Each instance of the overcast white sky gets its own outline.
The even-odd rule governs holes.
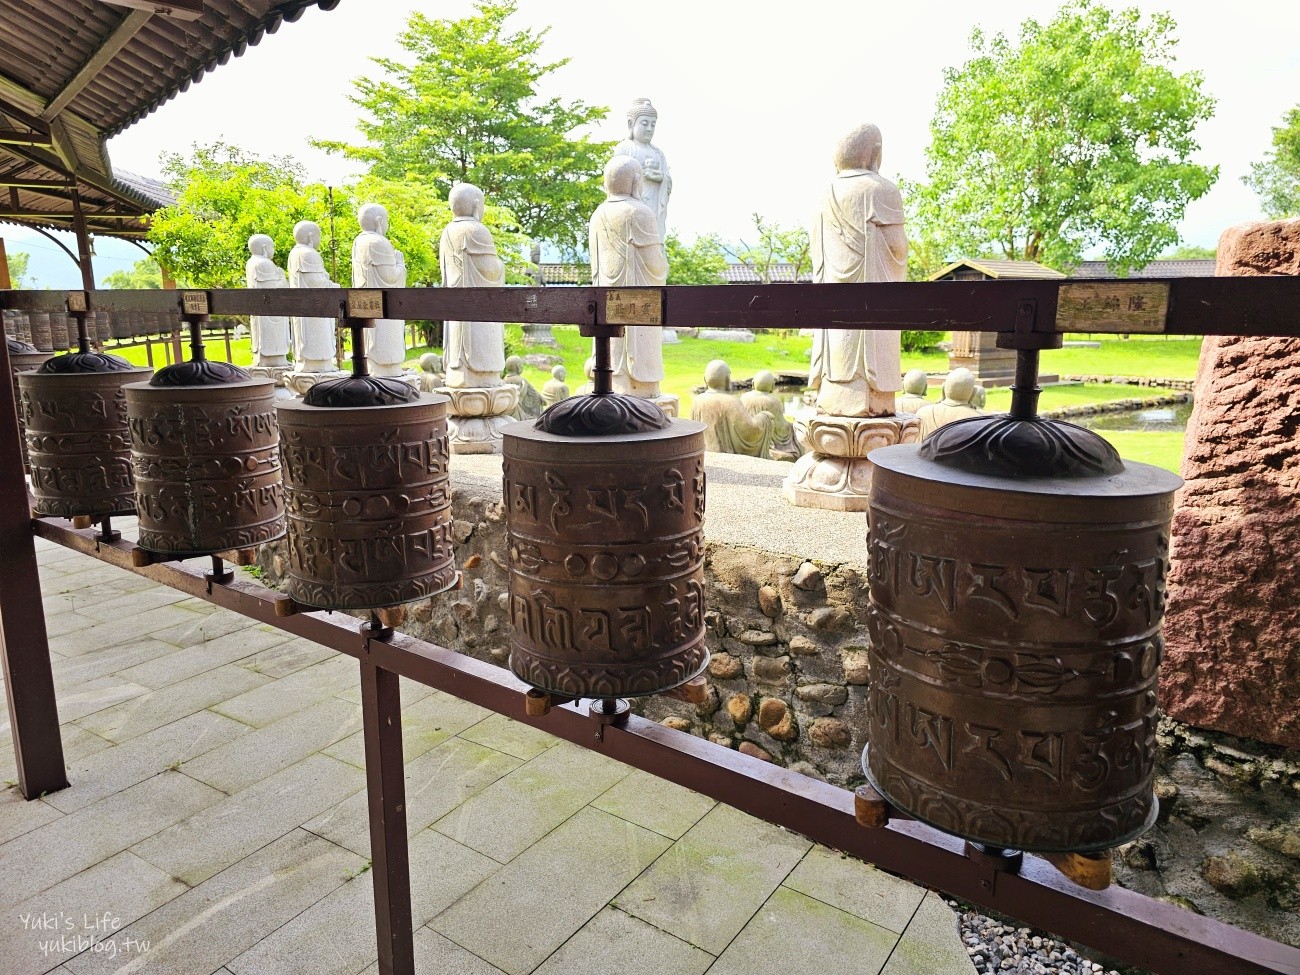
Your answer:
[[[625,136],[624,110],[635,96],[649,96],[661,113],[655,141],[667,154],[674,183],[668,223],[687,237],[716,230],[732,240],[746,235],[754,210],[786,223],[804,222],[829,172],[831,148],[842,133],[863,120],[879,123],[885,138],[884,172],[892,177],[923,178],[928,125],[945,68],[966,61],[971,27],[1014,34],[1024,18],[1050,19],[1058,4],[1023,0],[971,3],[953,0],[744,2],[729,0],[661,0],[652,4],[581,0],[521,0],[514,26],[551,27],[543,54],[572,61],[550,79],[551,93],[611,107],[602,135],[613,140]],[[353,78],[377,71],[369,56],[403,56],[395,41],[411,9],[450,19],[472,12],[470,1],[344,0],[333,13],[312,9],[112,141],[109,154],[117,167],[156,176],[159,154],[222,138],[258,154],[292,154],[319,180],[338,183],[356,166],[310,148],[309,137],[356,139],[356,109],[348,99]],[[1199,131],[1200,161],[1221,165],[1220,179],[1208,195],[1190,207],[1181,230],[1185,243],[1213,245],[1226,225],[1261,217],[1256,200],[1239,179],[1269,147],[1271,128],[1300,97],[1300,4],[1292,0],[1253,0],[1232,4],[1202,0],[1136,0],[1143,11],[1168,10],[1178,22],[1179,69],[1203,71],[1206,90],[1218,99],[1215,117]]]

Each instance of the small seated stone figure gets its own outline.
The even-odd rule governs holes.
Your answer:
[[[772,440],[768,455],[771,460],[795,461],[803,452],[796,439],[793,426],[786,417],[784,401],[775,393],[776,379],[770,371],[764,370],[757,373],[753,380],[753,389],[741,395],[741,402],[751,414],[766,413],[772,417]]]
[[[972,405],[981,412],[986,412],[987,390],[983,385],[977,385],[972,398]]]
[[[920,409],[930,404],[926,397],[928,389],[928,378],[924,370],[918,369],[911,369],[905,375],[903,381],[903,394],[900,398],[898,409],[900,413],[916,414]]]
[[[584,364],[584,372],[587,382],[578,388],[573,395],[578,396],[589,395],[594,392],[594,374],[596,361],[594,356],[587,358]]]
[[[420,381],[420,388],[422,392],[430,393],[434,392],[439,388],[445,386],[444,358],[436,353],[425,353],[420,357],[419,362],[421,370]]]
[[[923,440],[942,426],[964,419],[981,415],[981,411],[972,404],[977,384],[974,374],[969,369],[959,368],[950,372],[943,385],[944,398],[938,402],[922,407],[917,414],[921,422],[920,433]]]
[[[545,409],[561,401],[570,397],[570,391],[566,382],[567,374],[564,365],[555,365],[551,372],[551,378],[543,385],[541,396]]]
[[[518,386],[520,393],[517,405],[512,415],[516,420],[532,419],[540,415],[545,407],[541,395],[522,374],[524,363],[520,356],[510,356],[505,363],[504,382]]]
[[[705,450],[767,458],[772,439],[773,416],[765,410],[752,415],[738,398],[730,393],[730,368],[724,360],[713,360],[706,367],[705,376],[707,391],[694,397],[690,419],[705,423]]]

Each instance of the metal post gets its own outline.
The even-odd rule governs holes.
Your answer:
[[[19,787],[28,800],[65,788],[67,782],[29,504],[18,431],[17,410],[9,382],[0,397],[0,550],[6,563],[0,577],[0,648]],[[7,343],[0,341],[0,377],[11,375]]]
[[[399,675],[375,666],[365,658],[360,663],[364,735],[377,937],[380,975],[414,975],[415,969],[403,757]]]

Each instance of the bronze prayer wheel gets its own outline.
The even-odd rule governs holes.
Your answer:
[[[457,576],[452,545],[446,397],[423,393],[410,401],[370,405],[334,406],[282,400],[278,405],[289,547],[288,595],[303,605],[323,609],[378,609],[427,598],[454,586]]]
[[[1153,793],[1158,676],[1173,495],[1181,480],[1164,469],[1122,461],[1097,435],[1068,424],[995,416],[962,421],[942,428],[922,445],[890,446],[873,452],[874,472],[869,511],[870,649],[869,733],[863,768],[874,786],[895,806],[942,830],[992,847],[1041,852],[1108,850],[1140,834],[1154,822],[1158,807]]]
[[[33,311],[28,314],[30,324],[31,336],[30,343],[40,350],[49,350],[53,348],[52,342],[51,321],[50,313]]]
[[[97,344],[102,347],[113,337],[110,329],[109,320],[109,313],[104,311],[92,312],[94,325],[93,330]],[[87,318],[87,324],[90,325],[91,319]]]
[[[704,424],[688,421],[671,422],[651,403],[631,397],[600,394],[562,401],[537,420],[514,423],[503,427],[504,489],[509,544],[511,636],[510,668],[522,680],[545,691],[574,697],[613,698],[653,694],[683,684],[702,672],[709,658],[704,638],[703,521],[705,503]],[[632,410],[650,411],[622,431],[602,420],[584,425],[593,409],[605,409],[613,418],[629,400]],[[554,417],[577,422],[547,424]]]
[[[70,336],[69,318],[66,312],[50,312],[51,341],[54,351],[67,351],[76,340],[75,326]]]
[[[149,370],[136,368],[115,357],[90,356],[100,361],[102,371],[46,371],[60,362],[88,361],[80,357],[61,356],[48,362],[39,370],[18,376],[21,391],[20,420],[25,427],[35,514],[60,517],[88,516],[93,518],[135,513],[124,385],[148,376]]]
[[[150,383],[134,383],[126,388],[131,453],[135,476],[140,548],[176,559],[255,547],[285,534],[273,381],[249,378],[226,364],[203,361],[180,364],[159,372]],[[158,384],[161,376],[164,382],[200,381],[211,385]]]
[[[18,415],[20,440],[23,455],[25,472],[30,472],[28,452],[25,436],[25,427],[21,405],[22,400],[18,377],[20,373],[36,369],[52,357],[53,353],[40,351],[28,343],[11,337],[7,342],[12,378],[13,393]],[[6,319],[5,326],[9,326],[10,322]]]
[[[130,318],[130,314],[126,312],[116,311],[109,313],[111,337],[118,340],[125,340],[133,337]]]

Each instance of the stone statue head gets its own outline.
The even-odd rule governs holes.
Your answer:
[[[903,389],[906,394],[924,397],[927,393],[928,381],[926,371],[919,369],[912,369],[905,374],[903,380]]]
[[[657,123],[657,111],[651,103],[650,98],[636,98],[627,112],[627,121],[630,137],[635,141],[642,144],[651,144]]]
[[[376,203],[365,203],[358,209],[358,221],[363,231],[381,234],[386,234],[388,227],[388,215],[385,207]]]
[[[730,367],[724,360],[716,359],[709,362],[705,369],[705,380],[709,390],[727,392],[730,388]]]
[[[593,356],[587,359],[584,364],[584,373],[588,381],[594,381],[594,375],[596,364],[596,358]]]
[[[485,199],[482,190],[472,184],[464,183],[457,183],[452,188],[449,195],[449,204],[454,217],[467,217],[482,221],[485,207]]]
[[[955,403],[969,404],[974,394],[977,384],[976,377],[969,369],[959,368],[950,372],[943,385],[944,398]]]
[[[419,363],[422,371],[429,373],[443,373],[443,357],[435,353],[424,353],[420,358]]]
[[[521,376],[524,365],[523,359],[515,354],[507,358],[505,364],[505,372],[507,376]]]
[[[987,399],[987,389],[982,385],[976,385],[970,402],[972,406],[978,409],[984,409]]]
[[[321,229],[315,222],[303,220],[297,223],[293,229],[293,235],[296,243],[314,248],[318,248],[321,238]]]
[[[610,159],[605,168],[604,175],[604,187],[608,196],[613,197],[617,196],[634,197],[639,195],[642,179],[642,166],[634,157],[618,155]]]
[[[879,169],[882,156],[882,137],[879,129],[875,124],[867,123],[854,129],[839,141],[836,147],[834,158],[837,171],[856,169],[874,171]]]
[[[753,379],[753,388],[759,392],[770,393],[775,390],[776,382],[774,374],[766,370],[757,373]]]
[[[272,258],[275,252],[274,240],[269,235],[263,234],[253,234],[248,241],[248,247],[250,254],[265,258]]]
[[[564,383],[567,378],[567,371],[563,365],[555,365],[551,371],[552,378],[558,382]]]

